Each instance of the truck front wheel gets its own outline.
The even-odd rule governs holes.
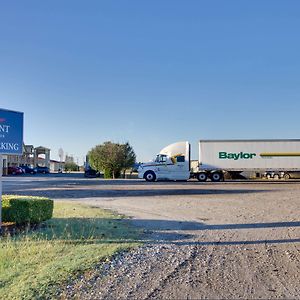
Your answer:
[[[156,180],[156,176],[154,172],[152,171],[147,171],[144,175],[144,179],[149,182],[154,182]]]
[[[208,177],[206,172],[201,172],[197,174],[197,178],[199,182],[205,182],[206,181]]]
[[[222,181],[224,178],[222,173],[220,172],[213,172],[210,177],[211,179],[211,181],[216,182]]]

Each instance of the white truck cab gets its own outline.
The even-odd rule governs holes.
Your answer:
[[[188,180],[190,177],[190,145],[187,141],[175,143],[163,148],[153,161],[147,163],[141,164],[138,170],[138,174],[139,178],[143,178],[147,181],[164,180]]]

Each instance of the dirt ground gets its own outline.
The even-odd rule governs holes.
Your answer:
[[[132,217],[132,223],[145,229],[145,245],[133,251],[120,255],[110,262],[96,269],[87,276],[83,276],[67,287],[65,296],[69,298],[76,297],[82,299],[149,299],[153,298],[166,299],[300,299],[300,182],[240,182],[206,183],[191,182],[147,183],[137,180],[120,180],[112,181],[63,177],[44,177],[34,180],[30,176],[19,179],[8,178],[4,181],[3,192],[48,196],[54,199],[78,201],[100,207],[114,210]]]

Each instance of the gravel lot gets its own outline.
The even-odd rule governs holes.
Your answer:
[[[147,183],[139,180],[116,180],[84,179],[79,176],[67,175],[49,176],[4,177],[3,188],[5,193],[27,194],[48,196],[56,200],[72,200],[114,210],[132,217],[131,223],[145,228],[145,245],[131,252],[120,255],[112,261],[100,265],[68,286],[63,293],[63,297],[83,299],[120,299],[124,298],[141,299],[197,299],[201,298],[226,299],[241,298],[246,299],[300,299],[300,181],[284,182],[226,182],[222,183],[174,182]]]

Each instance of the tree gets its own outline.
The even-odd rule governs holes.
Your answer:
[[[89,162],[92,168],[99,172],[102,171],[104,172],[105,178],[118,178],[123,170],[132,166],[135,162],[136,156],[133,149],[129,143],[123,144],[113,143],[109,141],[102,144],[103,145],[98,145],[93,148],[89,151],[88,156]]]
[[[69,171],[77,171],[79,170],[79,166],[74,162],[65,162],[65,164],[64,168],[66,172]]]
[[[124,177],[125,177],[125,173],[126,169],[130,168],[131,167],[135,164],[136,160],[136,156],[133,149],[128,142],[125,144],[121,145],[121,147],[123,147],[124,158],[124,162],[122,168],[124,173]]]

